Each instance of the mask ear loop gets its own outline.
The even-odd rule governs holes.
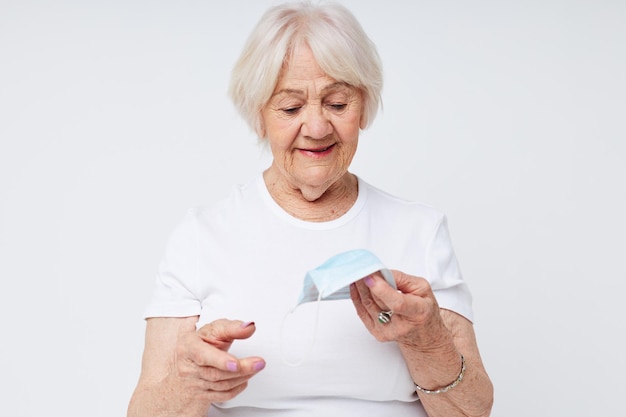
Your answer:
[[[313,332],[313,339],[302,357],[298,360],[294,362],[289,361],[286,357],[284,349],[284,345],[283,341],[284,337],[284,329],[287,317],[295,312],[298,305],[294,307],[284,315],[282,321],[280,329],[279,344],[280,353],[282,361],[284,364],[290,367],[297,367],[301,366],[310,354],[314,345],[317,336],[321,303],[322,295],[322,291],[320,291],[318,295]]]

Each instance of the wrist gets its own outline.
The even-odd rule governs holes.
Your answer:
[[[436,391],[449,385],[453,382],[457,380],[461,369],[464,368],[464,359],[451,340],[450,343],[432,347],[426,350],[419,349],[412,345],[400,345],[400,349],[409,369],[412,378],[416,386],[422,388],[426,391]],[[425,392],[419,389],[417,391]]]
[[[416,383],[416,391],[426,394],[431,395],[435,395],[444,393],[454,388],[461,383],[464,377],[466,369],[466,364],[464,356],[460,355],[461,364],[460,367],[460,371],[456,379],[448,384],[431,389],[425,388]]]

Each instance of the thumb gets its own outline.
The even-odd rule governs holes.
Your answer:
[[[392,270],[397,287],[400,292],[406,294],[411,294],[420,296],[424,296],[426,294],[430,291],[430,286],[427,280],[423,278],[409,275],[397,270]]]
[[[247,339],[256,331],[255,322],[244,322],[240,320],[235,320],[219,319],[203,326],[197,331],[198,334],[204,341],[222,349],[227,350],[235,339]]]

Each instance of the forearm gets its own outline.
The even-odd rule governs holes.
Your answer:
[[[416,352],[406,347],[400,347],[414,382],[422,388],[434,391],[448,386],[458,379],[461,369],[461,353],[465,361],[465,370],[462,380],[452,388],[445,392],[430,394],[418,391],[418,395],[429,417],[485,417],[490,415],[493,398],[493,388],[490,380],[479,360],[477,361],[471,352],[459,352],[453,344],[448,349],[437,352]]]
[[[493,399],[493,386],[482,362],[471,322],[459,315],[447,310],[440,310],[442,325],[430,329],[427,347],[423,344],[406,342],[399,345],[414,382],[422,388],[431,391],[441,390],[437,393],[427,393],[416,390],[429,417],[485,417],[490,415]],[[450,388],[451,384],[458,380],[461,372],[462,354],[465,364],[462,380]]]
[[[203,401],[199,399],[194,400],[171,388],[162,383],[148,385],[139,385],[135,391],[128,406],[127,417],[206,417],[211,403],[207,401]]]

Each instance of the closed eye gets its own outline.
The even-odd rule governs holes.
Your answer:
[[[281,109],[282,112],[288,115],[294,115],[298,113],[301,108],[302,107],[289,107]]]
[[[331,103],[333,104],[328,104],[327,107],[331,109],[333,111],[337,113],[339,113],[343,111],[347,108],[347,104],[343,103]]]

